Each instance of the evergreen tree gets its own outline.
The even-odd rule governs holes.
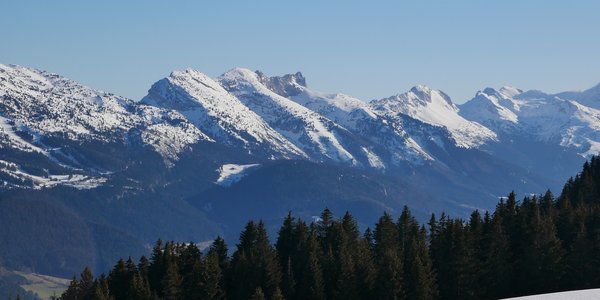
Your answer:
[[[123,259],[119,259],[119,260],[108,275],[108,286],[111,294],[116,300],[127,299],[127,295],[131,281],[131,277],[130,270],[128,270],[128,266]]]
[[[229,262],[230,264],[228,253],[228,248],[226,244],[224,239],[222,237],[218,236],[213,242],[209,249],[208,254],[209,255],[213,254],[217,255],[219,261],[219,265],[222,271],[226,271],[229,267]]]
[[[150,271],[150,262],[143,254],[140,259],[138,263],[138,271],[141,277],[148,279]]]
[[[67,289],[63,293],[60,298],[62,300],[76,300],[80,299],[79,282],[75,276],[74,276],[69,285]]]
[[[104,300],[115,299],[110,296],[110,293],[108,285],[108,281],[105,275],[101,274],[94,282],[90,295],[89,299],[92,300]]]
[[[276,253],[270,244],[262,221],[257,225],[250,220],[240,236],[240,242],[237,246],[237,249],[232,258],[229,279],[229,287],[232,294],[227,294],[234,299],[246,299],[250,298],[259,286],[269,299],[273,296],[281,281],[281,274]]]
[[[379,299],[401,299],[404,297],[403,288],[403,262],[398,240],[399,236],[397,228],[389,214],[385,213],[379,220],[375,227],[374,236],[374,251],[378,272],[374,290],[374,296]]]
[[[275,246],[279,260],[280,265],[282,268],[282,286],[284,294],[290,297],[295,294],[295,285],[296,285],[294,273],[295,273],[294,268],[296,261],[292,261],[298,245],[297,237],[294,235],[295,227],[295,221],[290,212],[289,212],[282,225],[278,233],[278,237]]]
[[[250,300],[266,300],[265,294],[264,293],[261,287],[257,287],[255,290],[255,291],[250,298]]]
[[[200,251],[196,245],[190,242],[189,244],[183,247],[177,258],[177,263],[181,277],[181,289],[182,299],[198,299],[201,295],[201,284],[202,256]]]
[[[141,276],[140,274],[135,274],[132,279],[127,296],[127,300],[140,300],[153,299],[157,297],[152,293],[149,283],[146,278]]]
[[[411,238],[410,241],[405,251],[405,271],[404,275],[406,288],[407,299],[424,299],[436,299],[438,295],[437,290],[437,286],[433,269],[426,242],[426,233],[424,227]],[[411,267],[406,268],[406,264]]]
[[[281,290],[282,289],[277,288],[274,293],[271,299],[274,300],[285,300],[285,298]]]
[[[510,249],[510,242],[508,237],[502,227],[502,221],[500,215],[495,214],[493,218],[489,239],[486,239],[490,244],[485,246],[486,250],[484,254],[484,260],[481,273],[481,286],[485,287],[482,291],[482,298],[492,299],[503,298],[513,296],[512,288],[511,284],[512,280],[512,265]]]
[[[377,277],[377,270],[375,265],[371,246],[368,239],[364,237],[357,246],[357,258],[356,266],[357,286],[358,294],[361,299],[367,299],[373,295],[376,277]]]
[[[296,246],[292,253],[292,259],[294,262],[292,271],[296,283],[294,293],[284,296],[288,299],[325,299],[325,294],[323,276],[319,258],[321,249],[315,233],[310,231],[307,225],[300,220],[295,226],[293,234]]]
[[[93,294],[94,281],[92,273],[90,267],[85,267],[81,274],[79,280],[74,277],[66,291],[61,295],[60,300],[75,300],[89,298]]]
[[[518,293],[539,293],[543,291],[555,291],[559,286],[560,280],[562,273],[562,258],[564,254],[561,246],[561,242],[558,238],[555,225],[550,217],[541,215],[536,199],[524,198],[519,215],[522,236],[518,256],[515,262],[516,266],[515,273],[521,276],[517,278],[517,284],[516,289]]]
[[[565,276],[561,286],[566,290],[585,289],[594,287],[593,280],[597,265],[593,261],[599,259],[594,256],[594,247],[589,237],[584,223],[580,221],[579,229],[571,246],[569,253],[565,256],[566,273],[569,276]]]
[[[220,258],[218,252],[209,252],[205,259],[204,263],[204,267],[201,272],[201,286],[202,286],[200,299],[208,299],[210,300],[223,299],[225,296],[223,272],[220,265]]]
[[[162,297],[166,300],[176,300],[182,298],[182,290],[181,288],[182,280],[177,263],[175,249],[175,245],[172,243],[166,243],[163,258],[163,264],[165,269],[164,274],[161,281],[161,285]]]
[[[150,267],[148,273],[148,278],[150,286],[153,291],[156,291],[157,295],[162,296],[162,280],[165,275],[164,253],[165,249],[163,247],[162,241],[159,239],[156,243],[152,251],[151,258]]]
[[[79,285],[80,296],[85,299],[91,292],[94,282],[94,280],[92,272],[90,268],[86,266],[80,276]]]

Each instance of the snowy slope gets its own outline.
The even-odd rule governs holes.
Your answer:
[[[10,136],[14,147],[23,148],[23,140],[16,139],[15,131],[26,133],[33,136],[36,141],[42,136],[58,136],[72,140],[96,140],[106,142],[122,141],[128,138],[131,131],[140,131],[142,140],[153,148],[167,159],[176,159],[179,152],[184,150],[189,145],[201,140],[208,140],[208,137],[186,121],[183,116],[175,112],[162,110],[154,107],[139,105],[130,100],[108,93],[97,91],[55,74],[14,65],[0,65],[0,114],[2,118],[2,131]],[[36,145],[38,153],[43,145]],[[8,125],[7,120],[12,124]]]
[[[218,80],[227,90],[238,98],[250,109],[261,117],[272,127],[291,142],[306,153],[313,159],[320,161],[330,161],[354,164],[356,160],[340,139],[340,135],[346,130],[332,121],[292,101],[273,92],[260,82],[257,74],[247,69],[236,68],[220,76]]]
[[[506,300],[593,300],[600,299],[600,289],[590,289],[586,290],[582,290],[562,292],[543,294],[512,298],[506,298]]]
[[[26,171],[16,163],[0,160],[0,173],[4,178],[8,177],[14,179],[14,182],[10,182],[6,180],[1,181],[4,188],[28,188],[39,189],[53,187],[59,185],[69,186],[78,189],[91,189],[100,186],[106,182],[108,178],[97,176],[97,177],[79,174],[72,174],[50,175],[42,176],[31,174]]]
[[[248,170],[260,166],[260,164],[248,164],[244,165],[232,164],[223,164],[219,169],[219,177],[215,183],[222,186],[229,186],[237,182],[243,178]]]
[[[174,71],[167,77],[156,82],[149,91],[147,96],[142,99],[142,103],[168,109],[176,110],[184,115],[199,128],[218,142],[231,145],[240,144],[250,150],[254,150],[272,154],[277,158],[305,157],[305,153],[287,140],[270,126],[255,113],[248,108],[211,78],[197,71],[189,69],[182,71]]]
[[[475,122],[470,121],[459,115],[459,110],[457,106],[453,104],[449,97],[441,91],[431,89],[422,85],[412,87],[410,91],[387,98],[371,102],[373,109],[382,114],[394,117],[400,115],[405,115],[428,124],[445,127],[452,134],[457,146],[467,148],[477,147],[488,142],[496,140],[496,134],[489,129]]]
[[[518,123],[518,118],[517,113],[519,109],[518,104],[511,99],[522,92],[521,90],[514,88],[504,87],[498,90],[490,88],[477,92],[476,96],[466,104],[460,106],[460,114],[471,120],[484,124],[495,123]]]
[[[503,88],[497,91],[490,87],[479,93],[471,100],[462,105],[460,112],[463,117],[484,124],[495,131],[513,135],[528,136],[540,141],[559,145],[565,147],[574,149],[581,155],[586,157],[600,151],[600,110],[586,106],[576,101],[564,99],[557,95],[548,94],[538,91],[529,91],[525,92],[512,88]],[[562,96],[569,96],[563,92]]]
[[[36,152],[41,154],[48,155],[47,151],[39,147],[24,139],[16,133],[15,126],[14,122],[4,117],[0,117],[0,148],[8,147],[11,148],[26,152]]]
[[[373,143],[390,152],[391,164],[400,161],[409,161],[417,164],[425,160],[432,159],[403,129],[401,124],[392,124],[393,120],[380,115],[371,108],[369,104],[354,97],[339,93],[324,93],[312,90],[307,87],[305,78],[299,73],[280,76],[267,77],[263,73],[257,72],[260,81],[270,89],[280,95],[288,98],[303,106],[328,118],[352,132],[369,140]],[[367,153],[369,165],[380,169],[385,167],[385,162],[371,149],[363,147],[363,151]]]

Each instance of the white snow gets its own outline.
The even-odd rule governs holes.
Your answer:
[[[174,71],[166,78],[159,81],[153,85],[148,95],[141,101],[147,104],[179,111],[198,127],[218,142],[231,144],[238,140],[247,148],[259,147],[263,145],[273,150],[284,158],[305,157],[304,153],[271,127],[260,117],[222,87],[219,83],[202,73],[194,70],[189,69],[182,71]]]
[[[531,91],[523,92],[517,89],[503,88],[497,91],[491,88],[487,88],[482,92],[478,92],[476,97],[461,106],[460,114],[467,119],[479,122],[498,132],[503,132],[528,136],[540,141],[555,143],[565,147],[574,148],[580,155],[587,157],[598,153],[600,140],[600,110],[585,105],[573,100],[567,100],[560,97],[572,95],[568,93],[552,95],[537,91]]]
[[[467,148],[477,147],[491,141],[497,140],[497,136],[493,131],[478,123],[470,121],[460,116],[458,107],[452,103],[449,97],[441,91],[431,89],[423,85],[413,87],[409,92],[380,100],[374,101],[371,103],[374,109],[379,112],[393,117],[398,115],[403,114],[428,124],[445,127],[449,130],[457,146]]]
[[[219,177],[215,183],[222,186],[231,186],[232,184],[237,182],[243,178],[248,170],[260,166],[260,164],[248,164],[244,165],[232,164],[223,164],[219,169]]]
[[[377,118],[377,114],[370,108],[368,104],[356,98],[343,94],[338,93],[332,94],[323,93],[311,90],[303,87],[299,87],[303,92],[289,98],[306,107],[327,117],[340,125],[347,127],[355,127],[356,125],[357,117]]]
[[[370,166],[379,169],[385,169],[385,165],[381,158],[379,157],[374,153],[370,150],[365,147],[362,147],[362,149],[365,153],[367,156]]]
[[[152,146],[167,160],[177,159],[177,154],[191,144],[208,137],[195,128],[190,126],[182,115],[152,107],[139,105],[128,99],[89,88],[53,73],[12,65],[0,65],[0,99],[6,113],[0,121],[3,132],[11,138],[16,146],[24,143],[9,132],[10,128],[6,126],[6,120],[10,119],[33,135],[58,135],[74,140],[98,140],[107,142],[125,139],[129,131],[140,128],[145,129],[152,127],[153,138],[144,140],[153,142]]]
[[[27,152],[37,152],[46,155],[48,155],[45,150],[26,141],[15,133],[13,127],[10,123],[10,120],[1,116],[0,117],[0,136],[4,136],[2,142],[4,143],[8,142],[7,144],[13,148],[19,149],[19,150]],[[2,147],[0,144],[0,148]]]
[[[53,175],[49,174],[45,176],[32,175],[24,171],[16,164],[8,161],[0,160],[0,172],[13,178],[23,181],[27,181],[31,182],[32,186],[22,185],[18,185],[14,187],[30,187],[35,189],[39,189],[53,187],[59,185],[64,185],[73,187],[77,189],[90,189],[98,187],[107,181],[107,179],[103,177],[93,177],[80,174],[73,174]]]
[[[467,104],[460,107],[460,114],[473,121],[484,123],[488,122],[492,120],[496,122],[506,121],[510,123],[517,123],[518,119],[516,112],[518,111],[518,107],[515,102],[507,101],[508,97],[512,97],[517,94],[513,88],[511,93],[503,93],[489,88],[477,93],[474,99]]]
[[[319,154],[334,161],[355,163],[355,157],[345,148],[338,138],[336,132],[345,130],[337,124],[321,115],[297,103],[279,95],[270,90],[260,82],[256,73],[244,68],[236,68],[222,75],[219,79],[220,83],[253,111],[261,117],[272,127],[288,139],[293,144],[308,154]]]
[[[409,161],[418,164],[425,160],[433,159],[403,130],[401,123],[391,123],[386,119],[381,116],[367,103],[357,98],[347,95],[339,93],[325,93],[312,90],[303,85],[298,84],[295,80],[287,83],[292,86],[291,90],[298,92],[288,98],[305,107],[326,117],[350,131],[378,144],[383,144],[392,154],[395,163],[402,161]],[[293,79],[293,76],[287,75],[279,78],[289,77]],[[376,162],[372,160],[368,162],[371,165]],[[371,157],[377,156],[374,152]]]
[[[562,292],[543,294],[528,296],[512,298],[506,298],[506,300],[568,300],[595,300],[600,299],[600,289],[590,289],[586,290],[582,290]]]

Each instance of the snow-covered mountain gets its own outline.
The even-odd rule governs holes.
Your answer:
[[[236,68],[214,79],[194,70],[175,71],[153,84],[144,98],[138,102],[87,87],[53,73],[12,65],[0,65],[0,213],[10,216],[44,215],[49,209],[69,220],[79,220],[78,228],[86,228],[87,254],[107,243],[141,246],[160,237],[188,241],[199,236],[211,236],[239,228],[239,222],[252,218],[262,218],[274,224],[290,210],[307,217],[317,215],[324,207],[352,211],[362,224],[371,224],[384,210],[393,213],[408,204],[422,219],[442,210],[457,216],[476,208],[487,209],[510,190],[520,193],[538,193],[550,188],[556,191],[565,180],[576,173],[585,158],[600,151],[600,117],[598,87],[585,91],[550,94],[507,87],[483,90],[467,103],[457,106],[443,92],[419,85],[405,93],[369,103],[345,94],[320,92],[310,89],[302,73],[270,77],[260,72]],[[62,265],[63,257],[59,249],[47,255],[58,258],[51,263],[23,261],[15,262],[32,269],[43,266],[51,270],[80,270],[82,266]],[[81,260],[104,268],[100,251],[96,259],[81,255]],[[55,237],[58,242],[72,237],[67,234]],[[9,226],[0,217],[0,228]],[[54,224],[51,217],[42,226]]]
[[[395,123],[390,119],[375,112],[369,104],[354,97],[339,93],[325,93],[312,90],[307,87],[305,78],[299,73],[280,76],[268,77],[261,72],[257,72],[259,80],[272,91],[330,119],[350,131],[371,141],[372,145],[364,150],[369,156],[371,165],[384,168],[385,164],[379,156],[388,157],[388,161],[394,165],[405,160],[414,163],[420,163],[424,160],[432,159],[420,145],[412,139],[399,123]]]
[[[272,128],[258,115],[252,111],[227,91],[217,82],[204,74],[197,71],[188,69],[183,71],[174,71],[166,78],[160,80],[153,85],[146,96],[140,101],[146,104],[178,111],[217,142],[233,146],[241,145],[250,151],[266,154],[275,158],[287,158],[306,157],[305,153]]]
[[[209,140],[209,138],[186,120],[182,115],[175,112],[137,104],[131,100],[108,93],[96,91],[53,73],[17,66],[0,65],[0,109],[5,125],[8,120],[15,125],[3,127],[6,133],[11,129],[31,134],[38,143],[40,135],[55,135],[74,140],[94,140],[113,141],[126,139],[131,134],[138,133],[145,143],[152,146],[163,156],[173,158],[188,145],[201,140]]]
[[[56,145],[56,139],[81,143],[111,143],[132,144],[138,139],[142,145],[149,146],[161,155],[167,164],[177,160],[179,153],[201,140],[207,141],[211,139],[186,120],[184,116],[176,112],[138,104],[133,101],[112,94],[94,90],[53,73],[12,65],[0,65],[0,136],[0,146],[5,152],[12,151],[29,153],[27,159],[22,158],[21,162],[13,158],[21,156],[6,154],[3,161],[4,167],[0,171],[6,178],[5,185],[22,185],[11,180],[14,179],[29,182],[24,186],[45,187],[61,184],[84,188],[93,187],[107,179],[90,173],[112,172],[110,170],[97,170],[98,164],[90,164],[82,154],[64,145]],[[30,169],[44,166],[32,166],[25,170],[23,164],[34,159],[45,161],[63,173],[53,174],[46,165],[44,174],[40,174]]]
[[[450,172],[464,173],[456,163],[456,156],[467,157],[472,149],[506,161],[506,154],[520,151],[509,144],[515,139],[532,140],[585,157],[600,151],[600,110],[592,107],[597,98],[599,86],[582,92],[567,92],[554,95],[508,87],[497,90],[487,88],[463,105],[456,106],[444,92],[419,85],[407,92],[369,103],[341,93],[324,93],[309,89],[302,73],[270,77],[258,71],[236,68],[214,79],[194,70],[175,71],[152,85],[147,95],[139,102],[89,88],[55,74],[18,66],[0,65],[0,133],[4,138],[0,143],[1,147],[36,157],[55,165],[55,169],[30,173],[21,161],[11,160],[9,154],[2,158],[4,175],[41,183],[36,186],[53,186],[52,181],[70,184],[60,178],[66,176],[74,180],[107,181],[101,174],[115,171],[90,164],[84,153],[74,147],[61,147],[60,141],[148,146],[161,156],[168,166],[176,166],[181,153],[201,142],[214,144],[224,149],[233,149],[229,161],[214,161],[216,165],[261,163],[265,160],[302,159],[322,163],[330,163],[364,169],[372,168],[394,173],[408,168],[429,166]],[[246,150],[244,158],[236,156],[240,149]]]
[[[494,132],[476,122],[472,122],[462,117],[459,113],[459,109],[446,94],[438,90],[434,90],[424,85],[419,85],[414,87],[408,92],[380,100],[372,101],[371,104],[374,109],[382,114],[394,117],[401,115],[405,115],[421,121],[428,124],[445,127],[451,134],[457,146],[467,148],[477,147],[485,143],[496,140],[496,136]]]
[[[259,80],[258,74],[247,69],[237,68],[231,70],[219,77],[219,81],[228,91],[236,96],[245,105],[262,118],[271,126],[310,157],[318,161],[344,162],[353,165],[360,163],[348,146],[351,138],[345,129],[329,119],[289,99],[279,95],[268,88]]]
[[[600,152],[600,110],[586,105],[593,102],[594,88],[579,94],[570,92],[553,95],[544,93],[540,91],[523,91],[515,88],[504,87],[498,90],[488,88],[477,93],[473,99],[460,106],[460,113],[464,118],[481,123],[498,133],[513,136],[518,135],[532,138],[541,142],[558,145],[575,151],[586,158]]]

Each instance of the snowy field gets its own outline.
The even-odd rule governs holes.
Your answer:
[[[514,298],[508,298],[511,300],[563,300],[585,300],[600,299],[600,289],[590,289],[586,290],[582,290],[563,292],[537,295],[529,296]]]

